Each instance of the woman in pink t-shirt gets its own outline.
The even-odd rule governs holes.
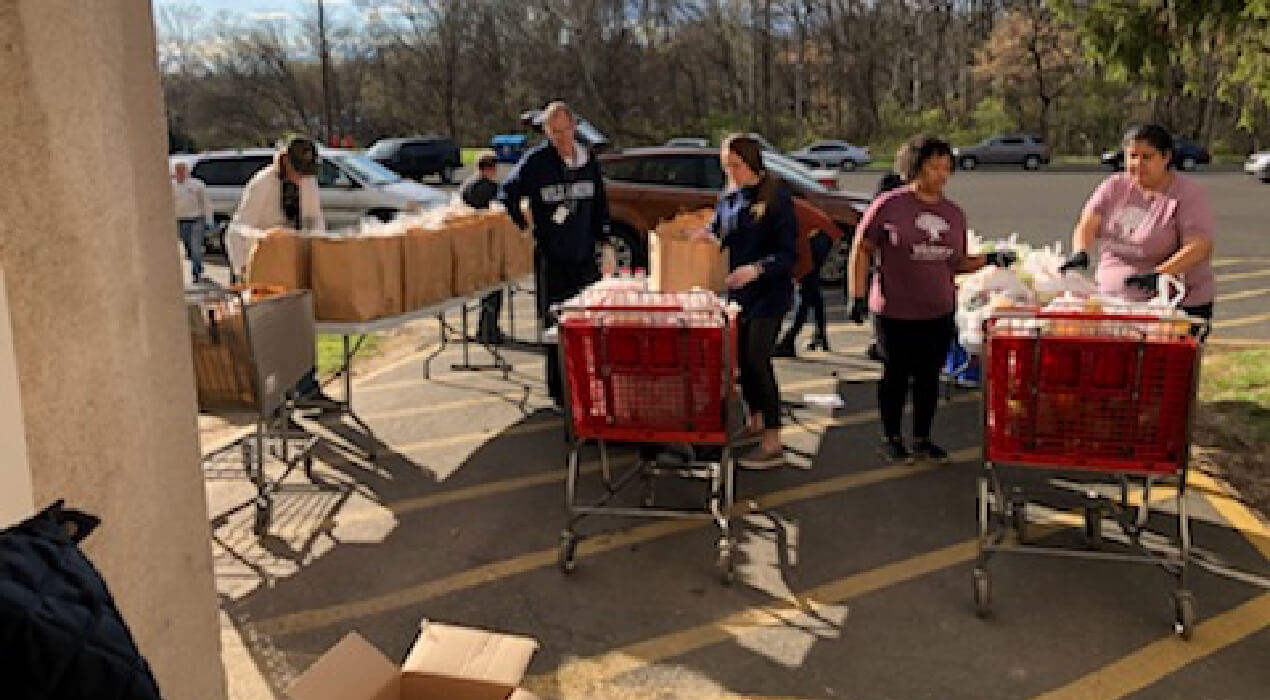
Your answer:
[[[948,454],[930,440],[930,433],[937,404],[939,373],[954,333],[955,274],[978,270],[986,264],[1009,265],[1015,256],[1007,252],[968,256],[966,218],[962,209],[943,195],[952,169],[952,153],[948,142],[928,136],[915,136],[899,152],[896,165],[906,184],[876,197],[861,219],[851,253],[848,288],[853,298],[851,319],[859,325],[872,310],[884,372],[878,386],[878,399],[884,434],[882,453],[891,460],[922,458],[944,461]],[[901,420],[910,382],[913,388],[913,449],[910,453],[901,436]],[[876,260],[876,272],[868,283],[869,264]],[[865,295],[866,284],[871,288],[867,303]]]
[[[1096,277],[1100,291],[1142,301],[1156,295],[1160,273],[1181,276],[1187,289],[1181,306],[1189,315],[1212,319],[1215,281],[1210,263],[1216,222],[1207,193],[1195,180],[1170,170],[1173,145],[1172,138],[1165,128],[1154,124],[1133,127],[1126,133],[1123,143],[1126,171],[1107,177],[1091,196],[1073,233],[1073,254],[1059,269],[1087,269],[1090,263],[1089,250],[1096,239],[1101,249]]]

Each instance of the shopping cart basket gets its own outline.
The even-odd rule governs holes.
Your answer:
[[[591,514],[714,520],[720,532],[716,563],[721,582],[730,583],[734,576],[734,541],[728,525],[734,498],[734,465],[729,443],[729,428],[735,425],[736,331],[735,316],[711,292],[666,293],[628,292],[618,296],[618,302],[587,294],[558,308],[558,332],[570,449],[567,466],[566,503],[571,516],[562,534],[558,563],[564,573],[574,571],[579,521]],[[613,478],[606,445],[610,441],[633,443],[683,443],[720,448],[717,461],[698,461],[697,454],[673,464],[642,452],[636,464]],[[655,501],[655,479],[666,476],[705,481],[707,488],[703,509],[660,508]],[[596,502],[578,503],[579,451],[588,440],[597,443],[604,493]],[[638,506],[614,504],[615,498],[638,480],[643,489]]]
[[[315,364],[315,329],[311,292],[303,290],[262,297],[247,290],[201,289],[185,291],[200,411],[248,411],[256,416],[253,433],[204,457],[207,462],[238,448],[247,476],[256,489],[254,531],[264,535],[272,517],[273,498],[291,472],[300,464],[311,483],[317,483],[312,471],[312,451],[317,438],[297,428],[294,419],[294,386]],[[271,480],[265,471],[270,455],[282,462],[281,476]]]
[[[975,604],[980,616],[989,612],[991,587],[986,563],[994,552],[1024,552],[1059,556],[1157,563],[1176,578],[1173,600],[1175,631],[1188,640],[1195,622],[1195,601],[1186,584],[1190,542],[1186,495],[1191,423],[1201,356],[1203,321],[1185,318],[1022,311],[987,320],[985,333],[983,418],[984,436],[984,470],[978,481],[979,558],[973,572]],[[1051,505],[1065,500],[1083,513],[1086,550],[1031,543],[1027,536],[1029,503]],[[1175,486],[1176,537],[1166,546],[1145,546],[1143,539],[1151,512],[1151,487],[1162,484]],[[1113,516],[1124,547],[1104,548],[1103,518]],[[1006,541],[1011,530],[1017,535],[1013,542]]]

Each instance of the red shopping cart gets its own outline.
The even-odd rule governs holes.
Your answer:
[[[976,609],[981,616],[989,613],[991,589],[986,563],[995,552],[1022,552],[1070,557],[1159,564],[1176,578],[1173,600],[1175,632],[1188,640],[1195,622],[1195,601],[1186,584],[1190,542],[1186,495],[1191,423],[1204,334],[1197,332],[1202,320],[1168,317],[1018,311],[987,320],[983,363],[985,384],[983,401],[984,469],[978,481],[979,558],[973,572]],[[1084,549],[1030,543],[1027,534],[1029,505],[1068,508],[1083,511]],[[1176,536],[1163,545],[1143,542],[1151,514],[1151,488],[1162,485],[1175,487]],[[1104,519],[1110,516],[1119,527],[1114,547],[1103,541]]]
[[[734,316],[712,292],[656,293],[626,291],[612,294],[586,293],[558,308],[558,331],[570,448],[567,465],[566,504],[571,516],[562,534],[558,564],[566,574],[575,570],[579,521],[589,515],[713,519],[720,532],[716,565],[722,583],[730,583],[734,575],[734,543],[728,523],[734,499],[734,467],[729,444],[729,428],[735,425],[733,402],[736,373],[736,326]],[[607,443],[686,444],[694,447],[717,446],[718,460],[698,460],[695,453],[670,465],[642,451],[637,463],[615,477],[611,471]],[[704,481],[708,488],[702,509],[658,507],[654,485],[660,476]],[[588,441],[597,444],[603,493],[596,501],[579,503],[580,450]],[[639,503],[617,503],[618,496],[637,482],[643,487]]]

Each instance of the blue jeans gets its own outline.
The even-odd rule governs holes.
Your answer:
[[[179,235],[185,249],[186,253],[192,264],[192,275],[196,278],[201,277],[204,269],[203,264],[204,238],[205,226],[204,221],[197,219],[178,220]]]

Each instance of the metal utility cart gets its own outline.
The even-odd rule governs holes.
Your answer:
[[[735,425],[733,403],[736,372],[736,319],[711,292],[664,294],[626,291],[609,294],[588,292],[558,308],[558,334],[566,400],[566,423],[571,445],[567,463],[566,504],[571,516],[562,534],[558,563],[565,574],[574,571],[579,522],[590,514],[713,520],[720,530],[716,563],[719,579],[726,584],[734,580],[734,542],[728,520],[733,505],[735,468],[729,443],[729,427]],[[610,468],[607,446],[609,441],[654,445],[670,443],[717,447],[720,456],[714,461],[697,460],[697,454],[671,463],[643,450],[636,464],[615,477]],[[654,487],[658,477],[677,477],[705,482],[705,502],[701,509],[658,507]],[[603,493],[596,501],[579,503],[580,449],[590,440],[598,446]],[[635,482],[642,486],[639,504],[619,505],[613,501]]]
[[[311,483],[317,484],[312,471],[312,451],[318,439],[297,427],[293,419],[295,385],[315,364],[315,328],[311,292],[303,290],[263,297],[248,290],[202,289],[185,291],[200,411],[250,411],[256,416],[253,433],[204,457],[207,461],[236,448],[241,451],[243,467],[256,490],[254,532],[264,535],[271,521],[274,494],[282,490],[284,480],[300,465]],[[284,466],[280,475],[271,480],[265,471],[269,456],[277,458]]]
[[[1202,350],[1201,320],[1180,318],[1020,311],[987,320],[985,337],[983,418],[984,470],[978,481],[979,556],[973,575],[975,604],[980,616],[989,613],[991,588],[987,564],[993,553],[1006,552],[1159,564],[1174,577],[1173,610],[1175,632],[1188,640],[1195,624],[1195,600],[1187,584],[1190,537],[1186,495],[1191,425]],[[1071,508],[1083,513],[1085,549],[1044,545],[1028,541],[1028,505],[1041,503]],[[1176,537],[1164,546],[1145,547],[1143,540],[1151,513],[1151,488],[1163,485],[1175,486]],[[1125,546],[1104,547],[1103,518],[1113,518]]]

